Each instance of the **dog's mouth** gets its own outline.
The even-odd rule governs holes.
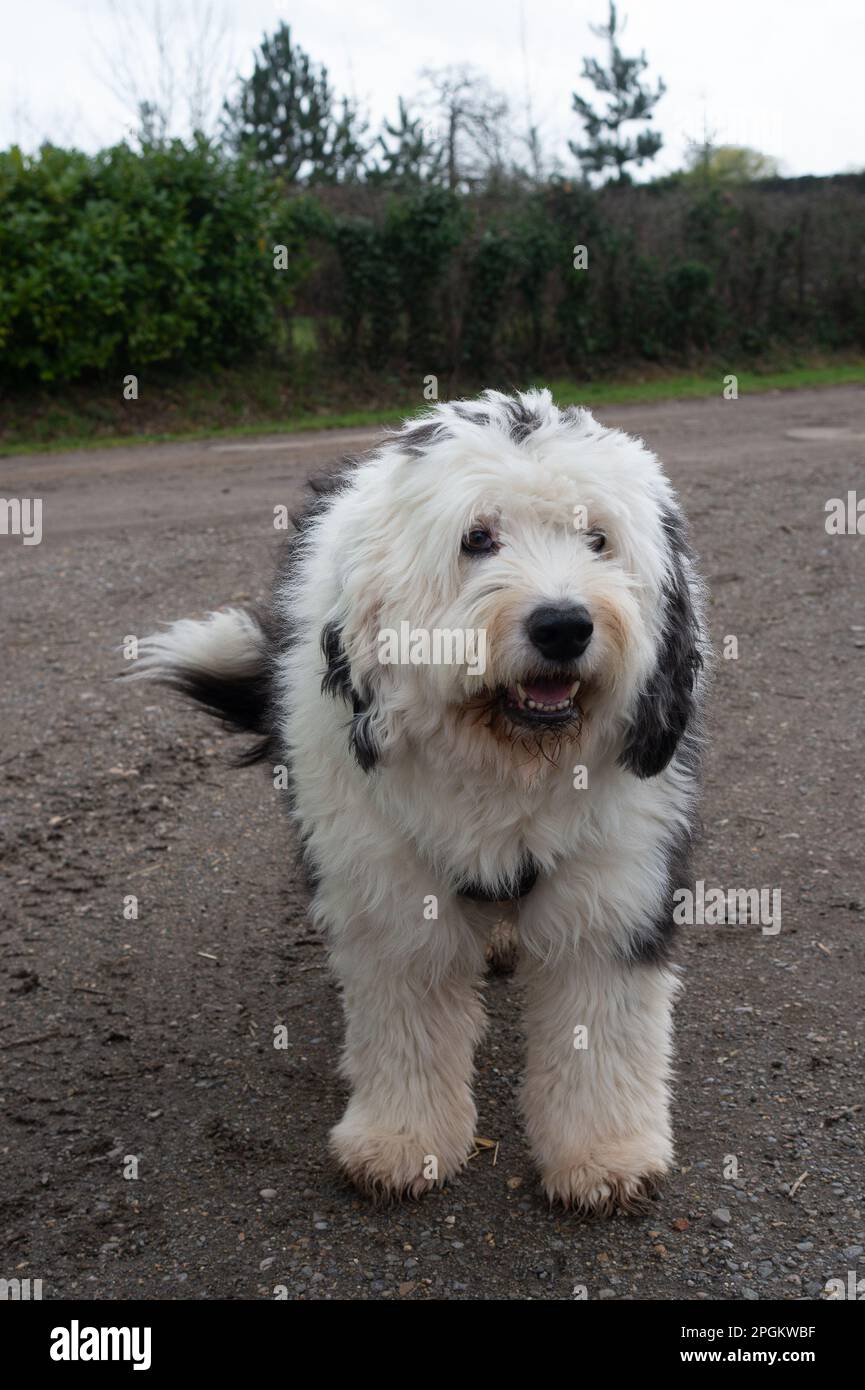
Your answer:
[[[517,682],[502,689],[502,703],[504,712],[512,722],[533,726],[554,727],[570,722],[579,708],[579,695],[582,682],[570,675],[555,675],[528,678],[523,682]]]

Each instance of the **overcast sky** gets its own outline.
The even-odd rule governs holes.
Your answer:
[[[700,137],[706,124],[720,143],[747,144],[780,159],[784,174],[824,174],[865,168],[865,0],[636,0],[620,0],[619,11],[629,17],[622,44],[626,54],[645,48],[653,76],[663,75],[668,89],[655,114],[665,145],[653,168],[659,173],[679,167],[687,137]],[[219,65],[225,73],[248,69],[260,36],[284,19],[308,54],[328,67],[335,88],[359,99],[375,120],[395,113],[397,97],[414,92],[421,68],[468,62],[482,69],[510,98],[517,121],[525,108],[527,90],[547,147],[568,161],[566,138],[579,136],[579,124],[569,111],[573,86],[591,94],[578,79],[583,57],[603,51],[588,26],[606,18],[606,0],[294,0],[212,0],[226,27]],[[0,148],[16,142],[31,150],[46,138],[92,150],[124,137],[131,120],[106,83],[126,50],[143,87],[155,65],[149,57],[145,22],[155,0],[3,0],[0,57]],[[204,9],[206,0],[163,0],[165,14],[176,16],[170,45],[180,90],[176,101],[179,126],[187,68],[182,27]],[[122,38],[123,23],[129,24],[132,40]]]

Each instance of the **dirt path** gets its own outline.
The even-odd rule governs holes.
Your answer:
[[[824,502],[864,485],[865,395],[855,388],[600,411],[604,419],[647,437],[683,494],[712,594],[712,637],[737,636],[739,659],[718,662],[698,876],[712,884],[782,889],[781,934],[744,927],[684,928],[679,952],[688,984],[678,1011],[677,1170],[650,1218],[587,1226],[546,1209],[525,1150],[514,1102],[521,1058],[517,989],[509,979],[489,983],[490,1031],[478,1057],[479,1133],[499,1146],[481,1151],[460,1180],[416,1206],[375,1211],[330,1171],[325,1140],[344,1098],[335,1070],[341,1027],[336,993],[304,914],[304,894],[266,773],[225,767],[226,740],[203,718],[162,694],[112,685],[116,644],[162,620],[265,594],[277,544],[272,507],[296,504],[306,474],[375,438],[365,432],[0,459],[0,495],[44,499],[42,544],[0,537],[2,692],[2,904],[0,908],[0,1277],[42,1278],[46,1297],[269,1298],[281,1284],[290,1298],[525,1298],[618,1297],[754,1298],[818,1296],[827,1278],[865,1273],[862,1151],[863,817],[865,638],[865,536],[826,536]],[[277,1023],[287,1024],[289,1049],[271,1046]],[[135,894],[140,916],[124,919],[124,900]]]

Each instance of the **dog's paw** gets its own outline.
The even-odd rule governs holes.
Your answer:
[[[356,1124],[343,1122],[331,1131],[331,1148],[343,1172],[356,1187],[375,1200],[386,1201],[418,1198],[460,1170],[467,1157],[467,1152],[461,1155],[451,1146],[448,1155],[437,1154],[435,1145],[409,1133],[399,1133],[377,1128],[358,1128]]]
[[[583,1216],[609,1217],[619,1212],[635,1215],[645,1214],[656,1196],[665,1171],[663,1167],[641,1171],[614,1168],[589,1160],[546,1171],[543,1176],[543,1185],[551,1204],[560,1204]]]

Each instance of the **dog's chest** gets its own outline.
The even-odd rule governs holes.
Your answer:
[[[407,764],[398,767],[387,791],[387,804],[398,810],[400,823],[425,861],[439,866],[466,896],[480,902],[500,900],[488,887],[507,879],[514,889],[508,896],[516,900],[529,894],[541,868],[576,850],[587,805],[578,799],[568,770],[552,767],[542,786],[529,791],[516,782],[509,784],[470,776],[457,770],[446,776],[443,769]]]

